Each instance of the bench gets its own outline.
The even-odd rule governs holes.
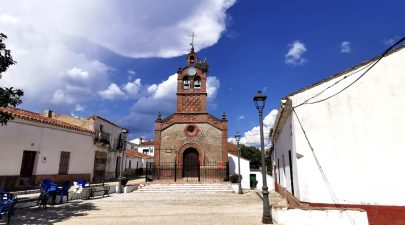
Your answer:
[[[110,186],[109,185],[101,184],[99,185],[90,185],[92,186],[88,187],[89,193],[88,199],[93,198],[93,200],[96,194],[97,193],[102,193],[103,198],[106,194],[109,197]]]

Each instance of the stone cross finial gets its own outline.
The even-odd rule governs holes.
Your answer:
[[[190,49],[194,50],[194,46],[195,42],[194,44],[194,39],[196,36],[194,32],[193,32],[191,36],[192,38],[192,42],[189,44],[193,47]]]

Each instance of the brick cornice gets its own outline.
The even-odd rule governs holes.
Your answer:
[[[155,129],[157,131],[162,131],[175,124],[184,124],[203,123],[207,123],[218,129],[222,131],[227,129],[227,121],[225,120],[221,120],[214,116],[208,113],[175,113],[161,120],[156,120],[156,124]]]

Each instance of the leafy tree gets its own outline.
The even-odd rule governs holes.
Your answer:
[[[241,156],[241,157],[245,158],[249,160],[250,160],[250,168],[253,169],[259,169],[261,166],[261,152],[258,148],[249,146],[241,145],[240,144]],[[265,156],[265,161],[267,168],[267,172],[271,174],[272,170],[272,166],[271,159],[268,155],[266,158]]]
[[[24,94],[22,90],[18,89],[14,89],[13,87],[8,88],[6,87],[0,87],[0,107],[4,107],[11,106],[15,107],[21,103],[20,97]],[[12,65],[16,63],[13,59],[11,55],[10,50],[6,48],[4,40],[8,37],[2,33],[0,33],[0,80],[3,73]],[[13,119],[11,114],[6,112],[0,111],[0,125],[6,125],[8,120]]]

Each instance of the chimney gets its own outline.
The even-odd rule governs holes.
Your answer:
[[[143,140],[143,138],[141,137],[138,139],[140,140],[140,144],[142,144]]]
[[[43,114],[45,117],[52,118],[53,112],[53,111],[49,109],[45,109]]]

